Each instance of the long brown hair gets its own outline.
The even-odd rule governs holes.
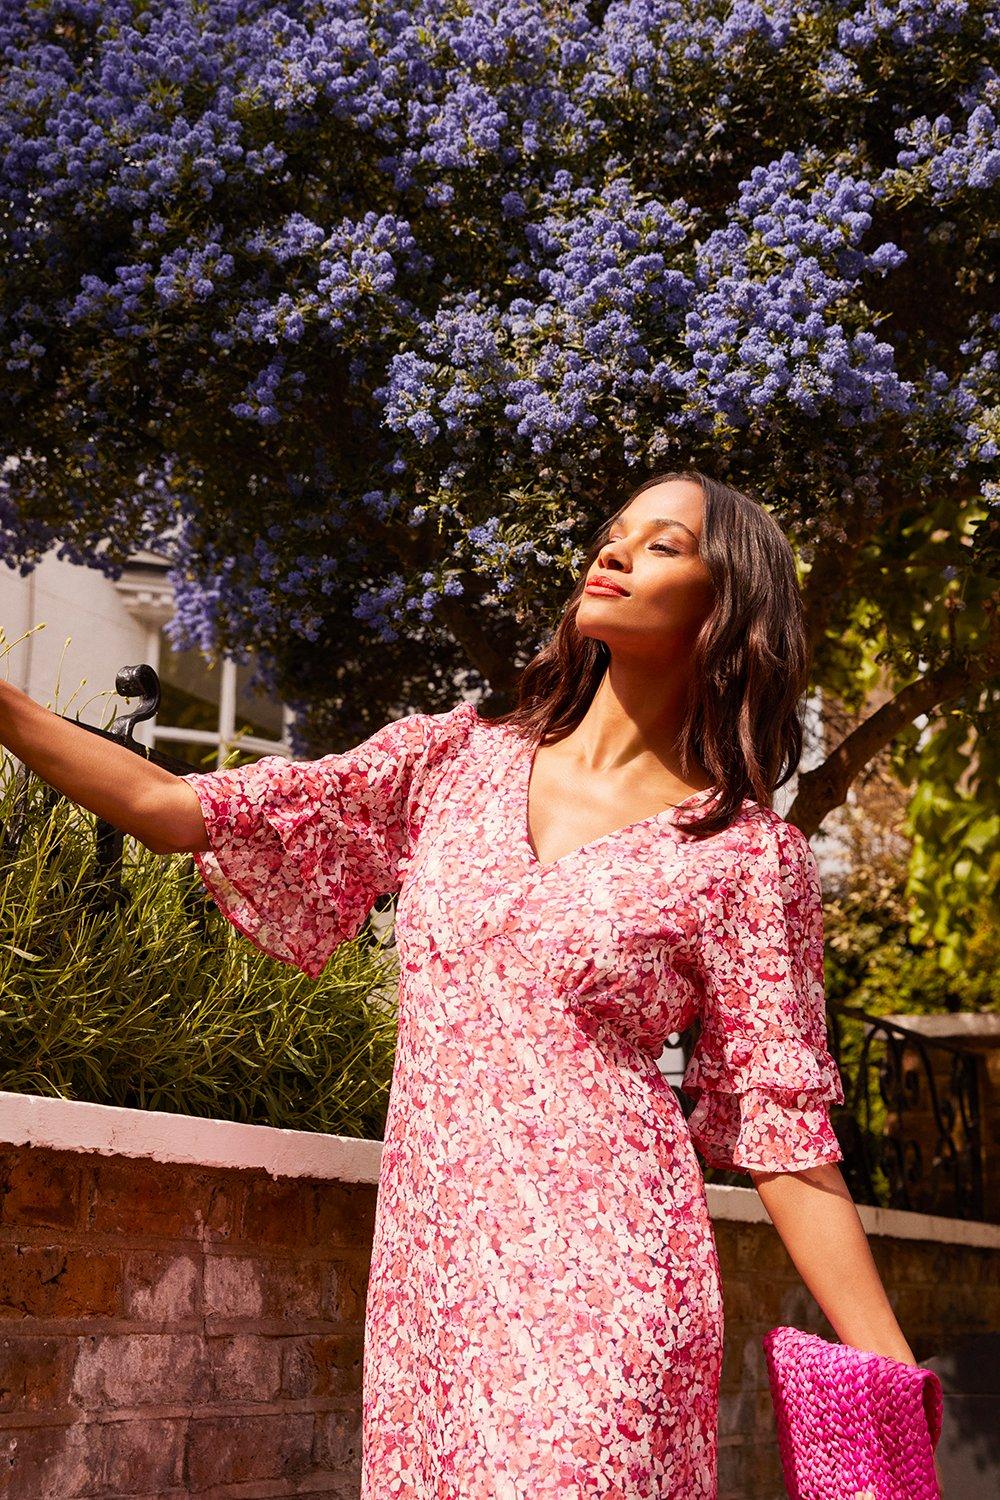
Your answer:
[[[679,479],[698,482],[705,499],[699,552],[714,584],[714,605],[694,643],[689,697],[677,745],[684,774],[699,762],[711,773],[714,795],[679,813],[676,825],[702,838],[728,826],[746,798],[771,808],[774,791],[793,776],[802,754],[803,730],[799,704],[807,690],[808,648],[794,556],[787,537],[764,507],[750,496],[695,469],[655,474],[639,485],[599,529],[555,632],[520,673],[516,708],[488,722],[509,724],[537,742],[563,738],[583,717],[607,669],[611,654],[604,642],[580,634],[574,618],[588,575],[609,529],[636,496],[656,484]]]

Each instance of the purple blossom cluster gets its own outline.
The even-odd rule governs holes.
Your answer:
[[[224,251],[218,239],[209,239],[201,246],[177,245],[165,253],[156,265],[149,261],[141,260],[115,267],[113,279],[89,273],[81,275],[77,294],[65,309],[64,317],[70,325],[88,320],[101,325],[118,337],[142,337],[147,335],[159,309],[190,300],[205,301],[216,292],[218,285],[234,274],[234,255]],[[216,233],[223,233],[222,225],[217,225]]]
[[[756,168],[742,184],[725,226],[712,232],[701,247],[696,275],[697,290],[686,317],[684,343],[691,355],[690,366],[679,370],[675,384],[690,397],[692,411],[712,430],[719,415],[738,426],[782,400],[813,418],[825,411],[843,426],[875,422],[883,411],[907,412],[915,387],[898,375],[893,344],[876,338],[870,327],[870,312],[862,299],[865,278],[883,276],[904,262],[904,251],[887,241],[862,249],[871,229],[877,193],[875,186],[847,172],[829,171],[812,186],[796,153],[787,152],[778,160]]]
[[[848,14],[835,18],[837,7],[822,7],[835,26],[817,66],[818,81],[822,90],[830,96],[863,98],[879,82],[900,77],[901,68],[912,67],[929,79],[935,74],[942,47],[966,27],[973,36],[978,31],[989,31],[996,23],[996,15],[989,16],[994,0],[862,0],[862,4],[846,6]]]
[[[942,387],[942,395],[954,414],[953,419],[967,452],[978,463],[993,466],[1000,455],[1000,313],[984,313],[977,317],[970,337],[963,342],[960,351],[966,363],[958,381]]]
[[[667,90],[672,95],[686,76],[695,77],[716,66],[721,80],[738,74],[747,64],[748,52],[757,46],[767,58],[787,45],[796,26],[805,26],[831,7],[822,0],[730,0],[729,4],[693,3],[689,0],[612,0],[605,10],[603,23],[583,40],[591,54],[582,85],[587,98],[613,97],[624,92]]]
[[[54,538],[113,574],[118,554],[99,538],[167,534],[176,559],[177,644],[253,643],[259,654],[285,655],[289,636],[322,645],[329,621],[352,646],[394,641],[408,621],[431,624],[471,572],[496,579],[490,605],[576,556],[562,525],[587,527],[572,498],[652,463],[717,460],[774,496],[804,488],[831,506],[853,495],[873,506],[888,470],[917,497],[963,469],[980,474],[995,455],[995,330],[976,303],[995,229],[999,99],[991,57],[1000,24],[993,0],[398,0],[360,7],[355,0],[148,0],[0,0],[0,166],[5,264],[0,310],[8,463],[0,474],[0,547],[12,565],[30,564]]]
[[[955,34],[973,7],[972,0],[864,0],[837,26],[837,43],[843,49],[861,51],[884,39],[900,50],[928,42],[937,37]]]
[[[933,121],[923,116],[897,131],[896,136],[902,147],[897,156],[898,170],[893,179],[902,187],[908,178],[926,179],[925,190],[935,203],[948,203],[971,192],[987,192],[1000,178],[1000,78],[993,72],[984,84],[980,98],[969,111],[963,124],[957,127],[948,115],[939,115]]]
[[[291,214],[271,240],[263,230],[248,237],[246,250],[270,258],[278,267],[293,262],[315,271],[315,286],[303,287],[294,331],[292,335],[283,321],[279,336],[300,338],[306,316],[328,326],[333,334],[358,320],[360,308],[378,301],[389,316],[412,317],[415,310],[409,300],[396,294],[397,283],[431,270],[433,259],[419,248],[409,223],[398,216],[370,211],[357,220],[345,219],[327,231],[298,213]],[[255,337],[267,336],[264,324]]]
[[[582,434],[608,417],[613,402],[636,418],[636,399],[648,390],[657,350],[677,328],[693,287],[688,274],[670,263],[673,251],[688,237],[687,206],[640,195],[625,175],[611,179],[600,193],[586,187],[574,188],[569,172],[561,171],[539,200],[534,220],[523,225],[524,251],[508,268],[509,285],[526,293],[488,304],[476,290],[443,305],[422,331],[419,350],[411,349],[392,357],[387,384],[374,394],[384,401],[385,425],[426,445],[445,437],[451,455],[476,447],[483,420],[499,423],[512,434],[511,459],[524,449],[542,457],[574,433]]]
[[[342,582],[340,559],[331,551],[318,552],[308,545],[309,533],[328,533],[328,518],[303,514],[249,531],[243,548],[231,550],[193,517],[186,517],[171,543],[172,566],[168,573],[175,602],[175,614],[164,630],[176,649],[195,647],[209,653],[217,648],[220,616],[243,620],[243,643],[249,647],[289,629],[299,640],[317,641],[323,628],[323,602]],[[267,660],[263,658],[261,682],[268,682]],[[289,563],[289,540],[293,543],[294,562]]]

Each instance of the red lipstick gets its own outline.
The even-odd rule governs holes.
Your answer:
[[[628,596],[627,591],[620,585],[605,577],[598,577],[589,581],[585,587],[585,591],[615,596]]]

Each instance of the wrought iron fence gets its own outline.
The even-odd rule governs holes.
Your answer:
[[[850,1005],[832,1004],[829,1008],[829,1044],[844,1085],[845,1104],[831,1107],[830,1117],[845,1159],[839,1165],[856,1203],[990,1222],[1000,1218],[1000,1204],[989,1201],[984,1190],[985,1168],[981,1081],[985,1057],[971,1048],[927,1038],[901,1024]],[[711,1168],[708,1180],[725,1184],[745,1184],[745,1174]],[[686,1063],[693,1048],[696,1026],[679,1039]],[[685,1113],[695,1104],[677,1088]]]
[[[845,1104],[838,1123],[838,1135],[845,1153],[844,1174],[856,1201],[980,1220],[987,1217],[981,1082],[986,1064],[983,1054],[950,1042],[929,1039],[900,1023],[845,1004],[830,1007],[831,1046],[845,1082]]]
[[[180,758],[134,740],[135,726],[152,718],[159,709],[161,693],[158,675],[151,665],[143,663],[122,668],[116,676],[115,690],[120,697],[140,699],[136,707],[117,716],[106,730],[65,716],[60,716],[101,738],[113,739],[135,753],[177,775],[193,772],[199,769]],[[81,896],[88,908],[96,913],[114,910],[128,902],[129,893],[122,883],[123,831],[102,818],[96,818],[95,859],[81,881]],[[41,799],[43,810],[48,810],[61,799],[62,794],[39,778],[21,763],[15,768],[11,815],[5,825],[0,826],[0,858],[17,855],[26,831],[29,800],[33,780],[41,782]],[[190,915],[202,923],[207,915],[207,904],[203,894],[195,888]]]

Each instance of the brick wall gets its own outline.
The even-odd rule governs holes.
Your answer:
[[[146,1160],[20,1147],[0,1152],[0,1492],[12,1500],[75,1500],[79,1497],[198,1497],[358,1496],[360,1470],[360,1404],[364,1301],[375,1201],[373,1184],[272,1178],[264,1171],[205,1169]]]
[[[356,1500],[359,1493],[363,1310],[375,1205],[379,1144],[0,1093],[0,1494],[7,1500],[252,1500],[295,1495]],[[720,1500],[779,1500],[783,1496],[761,1335],[779,1323],[834,1336],[800,1279],[754,1189],[714,1186],[707,1189],[724,1281],[726,1337],[719,1419]],[[862,1207],[871,1248],[908,1339],[920,1361],[958,1348],[966,1335],[1000,1329],[1000,1227]],[[952,1436],[978,1476],[995,1461],[996,1395],[956,1390],[954,1406],[946,1384],[943,1470]],[[945,1497],[979,1500],[965,1480]]]
[[[761,1336],[771,1327],[791,1324],[836,1342],[836,1336],[801,1279],[770,1221],[731,1222],[712,1212],[724,1284],[726,1339],[720,1394],[719,1429],[719,1500],[783,1500],[785,1492],[781,1479],[772,1406]],[[907,1238],[876,1232],[866,1223],[872,1253],[898,1319],[919,1363],[947,1354],[974,1335],[1000,1329],[1000,1257],[993,1243],[980,1245]],[[945,1382],[944,1419],[938,1455],[947,1500],[985,1500],[996,1492],[985,1470],[982,1490],[948,1487],[949,1471],[959,1472],[961,1454],[954,1450],[974,1441],[970,1431],[955,1432],[965,1394],[950,1392]],[[905,1223],[928,1216],[862,1210],[862,1217]],[[994,1226],[984,1226],[983,1240],[995,1242],[1000,1236]],[[728,1193],[756,1194],[745,1189],[723,1189]],[[973,1237],[980,1226],[968,1225]],[[1000,1414],[999,1402],[990,1421]]]

